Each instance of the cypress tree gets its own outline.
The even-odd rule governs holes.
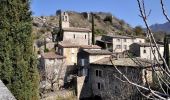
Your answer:
[[[94,21],[94,15],[95,14],[91,13],[92,17],[92,44],[95,45],[95,34]]]
[[[5,84],[10,90],[13,93],[17,100],[38,100],[39,98],[38,94],[39,94],[38,90],[39,78],[36,63],[36,58],[34,53],[33,52],[33,48],[32,27],[32,21],[30,9],[30,0],[0,0],[0,39],[0,77]]]

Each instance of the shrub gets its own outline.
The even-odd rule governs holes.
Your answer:
[[[110,21],[108,22],[112,23],[112,16],[106,16],[104,20],[105,21]]]

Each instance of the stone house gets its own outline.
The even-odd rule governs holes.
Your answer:
[[[101,40],[99,40],[97,41],[97,45],[101,46],[102,48],[107,49],[112,52],[123,52],[127,50],[129,50],[129,46],[134,43],[139,43],[137,42],[141,43],[145,43],[145,39],[144,38],[136,37],[129,36],[117,35],[103,35]]]
[[[62,19],[61,20],[61,28],[57,28],[55,29],[59,31],[59,33],[57,37],[58,41],[70,41],[72,43],[76,43],[78,45],[91,45],[92,43],[92,34],[91,29],[87,28],[86,28],[70,27],[69,22],[69,16],[67,12],[62,12],[61,15]]]
[[[104,58],[99,60],[91,63],[89,67],[88,74],[88,76],[84,76],[80,77],[82,79],[81,80],[78,78],[80,85],[78,85],[79,90],[76,91],[80,92],[79,94],[79,98],[86,98],[89,96],[96,96],[100,97],[104,100],[125,100],[123,99],[130,100],[140,100],[142,97],[137,90],[138,89],[134,86],[129,84],[130,83],[120,81],[119,79],[124,80],[125,80],[118,72],[111,62],[111,60],[116,67],[124,74],[128,77],[130,81],[134,82],[141,85],[145,85],[146,79],[145,81],[144,74],[144,70],[146,70],[147,74],[147,80],[150,82],[152,82],[152,70],[150,70],[150,65],[151,67],[152,63],[151,61],[139,58],[135,58],[137,59],[141,62],[144,67],[140,66],[133,61],[132,59],[128,58],[122,58],[116,59],[118,58],[110,59],[110,57],[106,57]],[[89,94],[87,93],[91,93],[91,95]]]
[[[58,53],[52,52],[47,52],[49,53],[44,53],[41,55],[40,62],[40,69],[42,77],[42,81],[50,81],[48,80],[57,81],[55,82],[61,86],[63,86],[66,81],[65,80],[67,68],[65,64],[66,57],[56,54]],[[52,84],[50,83],[46,82],[48,83],[46,84]]]
[[[160,58],[155,46],[156,45],[152,45],[154,50],[153,49],[154,54],[153,56],[153,53],[152,52],[150,43],[132,43],[134,44],[130,45],[130,52],[134,54],[134,56],[147,59],[154,60],[155,58],[156,57],[156,59],[158,59],[159,61]],[[164,46],[159,44],[158,43],[159,50],[162,56],[163,56],[164,50]],[[155,57],[154,56],[155,55],[156,56]]]
[[[88,79],[87,77],[90,77],[89,74],[89,68],[90,63],[94,62],[98,60],[106,57],[110,57],[112,53],[110,51],[106,50],[93,49],[90,49],[86,50],[80,50],[78,53],[78,69],[77,84],[77,95],[78,99],[84,97],[90,97],[92,93],[92,92],[88,90],[91,90],[91,84],[87,82],[87,78]],[[82,90],[83,88],[83,92]]]
[[[65,41],[61,42],[58,44],[57,52],[61,55],[64,56],[66,56],[66,64],[69,65],[76,65],[77,63],[77,54],[79,50],[80,45],[75,44],[68,42],[63,42]]]

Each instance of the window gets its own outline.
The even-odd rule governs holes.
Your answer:
[[[97,83],[97,87],[100,91],[101,89],[101,83]]]
[[[117,42],[120,42],[120,39],[117,39]]]
[[[124,39],[124,43],[125,42],[128,40]]]
[[[65,16],[65,21],[67,21],[67,16]]]
[[[143,50],[143,53],[146,53],[146,50]]]
[[[132,38],[132,42],[135,42],[134,38],[133,40]]]
[[[96,70],[96,76],[98,77],[102,77],[102,71],[100,70]]]
[[[61,55],[62,53],[61,54],[61,49],[58,49],[59,54]]]
[[[97,89],[101,90],[104,89],[104,85],[102,83],[98,82],[97,85]]]
[[[119,49],[121,48],[121,45],[116,45],[116,48]]]
[[[127,50],[127,45],[124,45],[124,49]]]
[[[74,40],[75,38],[75,33],[73,36]]]
[[[82,73],[83,76],[88,76],[88,69],[87,68],[83,68]]]
[[[84,66],[85,64],[85,59],[81,59],[81,66]]]
[[[62,18],[64,22],[64,15]]]
[[[85,38],[86,40],[86,36],[85,34]]]

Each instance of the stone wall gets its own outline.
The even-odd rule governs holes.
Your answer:
[[[16,100],[12,93],[11,93],[1,80],[0,81],[0,100]]]
[[[90,69],[89,74],[90,78],[89,82],[92,84],[92,93],[95,97],[95,95],[100,96],[105,100],[117,100],[130,99],[128,100],[135,99],[133,100],[141,98],[140,97],[138,94],[136,87],[133,86],[127,83],[124,83],[122,82],[118,79],[114,77],[114,74],[117,78],[118,77],[123,80],[125,80],[122,77],[116,70],[113,66],[100,66],[94,65],[90,67]],[[121,66],[117,68],[123,72],[131,81],[141,84],[143,83],[142,80],[142,70],[136,68],[130,67],[123,67]],[[97,76],[96,75],[96,70],[100,70],[102,71],[102,75],[101,77]],[[100,90],[98,86],[98,85],[100,85]]]
[[[68,41],[69,39],[72,43],[76,43],[78,45],[91,45],[92,41],[91,42],[92,37],[92,33],[90,32],[64,32],[63,39],[63,41]]]

